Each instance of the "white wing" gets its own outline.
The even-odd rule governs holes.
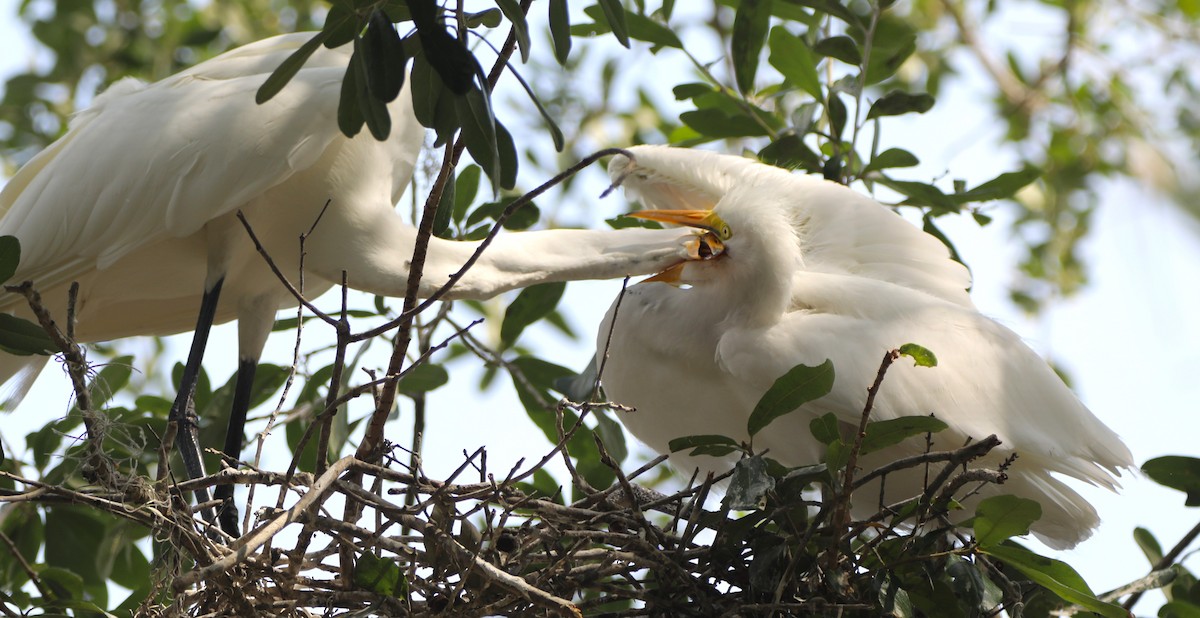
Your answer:
[[[736,186],[741,191],[763,186],[787,198],[800,235],[805,270],[846,274],[887,281],[931,294],[965,307],[973,306],[968,294],[971,276],[963,265],[951,259],[947,248],[937,239],[919,229],[879,203],[844,186],[809,176],[803,176],[739,157],[696,150],[655,146],[638,146],[630,149],[636,158],[632,165],[626,157],[615,158],[609,168],[614,181],[622,178],[628,192],[640,196],[646,206],[665,209],[710,209],[721,203],[724,208],[737,207],[721,202]]]
[[[102,269],[136,249],[169,238],[191,235],[210,221],[314,164],[337,133],[335,118],[340,82],[349,56],[348,51],[320,48],[286,88],[265,105],[255,105],[254,93],[274,68],[314,33],[296,33],[272,38],[233,50],[172,77],[149,85],[130,79],[119,81],[72,121],[67,134],[24,166],[0,193],[0,234],[13,234],[22,241],[23,255],[17,279],[34,279],[42,289],[65,283],[93,269]]]

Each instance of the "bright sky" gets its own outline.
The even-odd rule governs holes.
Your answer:
[[[1196,416],[1200,385],[1194,374],[1200,355],[1200,323],[1195,318],[1200,308],[1200,226],[1173,209],[1165,200],[1123,181],[1104,184],[1103,201],[1083,251],[1093,280],[1080,295],[1056,305],[1031,323],[1007,299],[1006,291],[1020,248],[1008,235],[1006,208],[996,207],[997,222],[982,230],[965,217],[944,226],[975,275],[974,299],[982,311],[1021,333],[1032,346],[1068,370],[1083,401],[1128,443],[1138,463],[1165,454],[1196,454]],[[1078,569],[1098,592],[1144,576],[1148,565],[1130,537],[1135,525],[1147,526],[1167,549],[1198,521],[1196,511],[1183,508],[1183,495],[1133,475],[1120,495],[1088,487],[1082,490],[1105,520],[1093,539],[1059,557]],[[544,441],[525,417],[506,379],[480,402],[472,375],[456,375],[452,386],[433,393],[430,408],[434,413],[426,438],[427,464],[432,474],[449,472],[461,462],[460,452],[487,445],[492,469],[504,470],[519,457],[544,453]],[[950,90],[931,115],[888,124],[887,141],[914,150],[924,164],[905,177],[924,180],[944,174],[976,184],[1008,168],[995,146],[1001,128],[985,122],[987,93],[970,84]],[[619,288],[619,282],[571,284],[561,306],[570,308],[570,320],[582,333],[592,332]],[[0,78],[29,63],[32,46],[22,24],[14,18],[18,0],[0,0]],[[537,337],[542,355],[559,364],[582,369],[593,350],[591,342],[574,343],[548,331]],[[206,360],[211,374],[224,377],[232,374],[235,342],[230,326],[221,327]],[[69,388],[55,370],[45,372],[33,395],[44,404],[24,407],[66,410]],[[26,428],[39,427],[44,419],[23,417],[20,412],[2,418],[6,440],[19,442]],[[291,340],[277,336],[269,346],[268,359],[283,364],[289,363]],[[586,205],[604,217],[624,209],[624,204],[611,199]],[[171,340],[181,358],[186,348],[187,336]],[[405,417],[395,429],[397,441],[406,440]]]

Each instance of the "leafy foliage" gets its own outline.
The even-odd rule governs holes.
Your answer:
[[[676,15],[676,3],[497,0],[458,13],[431,0],[401,2],[244,0],[133,2],[56,2],[52,16],[25,2],[20,9],[39,43],[55,53],[49,70],[33,68],[8,80],[0,110],[0,150],[10,166],[23,163],[64,131],[75,101],[88,101],[99,85],[130,74],[155,80],[234,45],[292,28],[321,30],[263,83],[258,99],[274,97],[318,46],[352,45],[354,53],[343,80],[338,122],[344,133],[386,137],[391,125],[385,107],[408,81],[419,121],[434,132],[452,172],[430,182],[434,234],[447,239],[481,239],[499,221],[509,230],[534,226],[544,213],[531,203],[503,218],[517,186],[594,150],[596,134],[614,143],[663,142],[750,151],[772,164],[867,188],[921,215],[926,230],[950,244],[938,226],[942,216],[966,212],[985,225],[990,201],[1007,200],[1019,210],[1016,230],[1028,253],[1012,296],[1032,311],[1048,296],[1073,292],[1087,279],[1077,246],[1087,232],[1099,176],[1126,175],[1151,180],[1145,161],[1168,167],[1154,137],[1165,129],[1194,145],[1200,131],[1191,103],[1200,87],[1187,54],[1157,63],[1168,101],[1149,99],[1123,71],[1090,73],[1078,56],[1109,62],[1131,52],[1102,43],[1115,20],[1086,20],[1090,3],[1033,2],[1066,22],[1061,57],[1035,58],[980,43],[979,30],[1004,17],[1000,2],[968,7],[957,1],[728,0],[701,7],[704,19]],[[814,418],[809,428],[826,447],[824,461],[789,471],[728,436],[691,436],[671,442],[672,451],[736,460],[721,511],[704,510],[713,480],[701,479],[674,495],[648,500],[622,495],[627,449],[620,428],[599,403],[560,401],[571,378],[593,390],[594,376],[577,376],[525,346],[535,323],[575,335],[557,307],[562,285],[523,290],[505,307],[469,302],[460,310],[500,324],[490,340],[433,309],[414,323],[416,354],[396,386],[413,410],[414,435],[420,436],[429,394],[457,381],[451,368],[472,357],[485,367],[482,388],[503,372],[553,451],[539,463],[477,485],[429,483],[420,471],[420,439],[413,442],[401,500],[378,493],[380,517],[420,533],[402,552],[381,538],[359,546],[348,580],[377,607],[434,612],[479,609],[568,611],[484,569],[497,564],[592,613],[623,611],[636,600],[663,614],[753,606],[785,616],[844,611],[901,616],[987,615],[1000,609],[1038,616],[1069,602],[1106,617],[1126,614],[1094,593],[1072,568],[1014,543],[1041,514],[1036,504],[1003,495],[978,504],[970,538],[949,541],[943,506],[916,499],[876,518],[840,528],[832,518],[853,451],[869,452],[942,429],[933,416],[868,423],[862,435],[850,435],[831,414]],[[61,614],[124,613],[173,601],[168,580],[213,557],[164,483],[148,490],[138,481],[99,487],[80,434],[88,412],[78,408],[26,437],[30,461],[4,460],[0,485],[13,496],[28,470],[59,493],[50,503],[13,502],[1,520],[0,587],[14,606]],[[917,156],[889,142],[887,128],[913,114],[938,114],[942,82],[973,67],[956,64],[964,55],[982,61],[994,83],[996,113],[1019,160],[1004,173],[971,187],[956,178],[912,178]],[[362,357],[351,354],[345,363],[260,367],[252,396],[256,405],[274,402],[297,470],[315,473],[351,450],[363,419],[343,400],[374,391],[356,383]],[[109,361],[87,383],[91,401],[106,408],[106,432],[93,436],[126,479],[153,479],[167,467],[155,451],[166,428],[171,388],[153,380],[155,357],[107,356]],[[834,367],[794,368],[764,394],[749,422],[750,436],[829,391]],[[1146,528],[1133,536],[1161,577],[1144,586],[1165,586],[1164,617],[1200,614],[1200,585]],[[202,376],[195,398],[206,444],[218,444],[233,387]],[[1146,463],[1146,475],[1197,502],[1196,460],[1166,456]],[[38,326],[0,315],[0,347],[14,353],[58,352]],[[689,61],[692,69],[628,93],[622,71],[671,58]],[[1132,15],[1142,33],[1192,50],[1196,28],[1182,35],[1128,6],[1102,1],[1106,9]],[[1165,2],[1160,15],[1192,27],[1200,17],[1192,2]],[[356,322],[397,317],[398,311],[380,298],[374,308],[346,311]],[[253,589],[275,573],[265,560],[230,580]],[[20,247],[0,238],[0,280],[13,273]],[[923,367],[936,365],[934,353],[911,344],[899,350]],[[513,90],[527,96],[514,105],[492,89],[508,77]],[[716,56],[694,49],[697,32],[720,42]],[[1172,180],[1159,186],[1193,209],[1185,188]],[[571,475],[557,480],[543,465],[561,456]],[[332,437],[322,454],[313,435],[324,423]],[[127,599],[109,599],[110,581],[132,591]],[[281,330],[309,322],[306,316],[279,321]],[[485,477],[486,463],[470,455],[467,463]],[[949,28],[954,37],[925,36]]]

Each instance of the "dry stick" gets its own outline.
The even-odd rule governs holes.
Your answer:
[[[835,531],[834,538],[840,538],[840,531],[850,527],[850,498],[854,487],[853,478],[865,433],[875,399],[888,369],[899,356],[899,350],[890,350],[885,353],[873,384],[868,390],[868,394],[843,475],[843,484],[838,496],[832,520]],[[833,569],[839,560],[838,543],[833,543],[826,555],[828,568]]]
[[[339,476],[351,468],[354,463],[354,457],[349,456],[341,459],[330,466],[313,484],[307,493],[292,507],[244,536],[244,544],[240,545],[236,550],[225,555],[220,559],[205,567],[187,572],[175,579],[174,588],[179,591],[226,571],[249,557],[251,553],[263,545],[287,525],[300,519],[302,513],[325,497],[333,487]]]
[[[114,470],[103,453],[103,437],[102,422],[95,410],[86,376],[88,366],[83,350],[70,338],[62,333],[31,281],[26,281],[16,286],[3,286],[6,291],[24,296],[40,325],[63,355],[76,398],[76,404],[81,413],[88,436],[87,462],[91,472],[85,471],[85,479],[110,488],[116,481]],[[69,292],[68,331],[73,334],[74,311],[79,285],[73,284]]]
[[[1190,530],[1173,546],[1171,550],[1160,559],[1152,568],[1152,572],[1168,568],[1173,565],[1186,548],[1192,544],[1200,534],[1200,522]],[[1140,590],[1131,595],[1122,606],[1125,610],[1131,610],[1145,592]]]

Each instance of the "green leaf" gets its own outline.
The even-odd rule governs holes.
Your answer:
[[[753,436],[779,417],[792,412],[805,403],[820,398],[831,391],[834,380],[834,369],[831,361],[827,360],[819,366],[811,367],[801,364],[794,367],[778,378],[760,399],[748,419],[747,428],[749,435]]]
[[[1150,478],[1161,485],[1187,493],[1185,506],[1200,506],[1200,459],[1183,456],[1164,456],[1152,459],[1144,463],[1141,469]]]
[[[379,141],[385,141],[390,133],[391,125],[391,117],[386,105],[382,100],[371,94],[369,87],[370,76],[365,53],[365,41],[361,38],[356,38],[354,44],[354,51],[351,57],[348,69],[353,70],[355,77],[353,83],[357,105],[368,129],[374,138]]]
[[[908,198],[905,203],[914,205],[934,207],[949,212],[957,212],[959,208],[959,203],[931,184],[909,181],[894,180],[885,176],[879,176],[874,180],[904,195]]]
[[[812,434],[820,443],[828,445],[841,438],[840,429],[840,424],[835,414],[831,413],[827,413],[810,421],[809,427]]]
[[[897,148],[891,148],[877,154],[863,169],[861,174],[865,175],[870,172],[876,170],[891,168],[911,167],[919,164],[918,158],[911,153],[905,150]]]
[[[946,558],[946,574],[950,577],[952,589],[959,602],[970,608],[977,610],[973,615],[987,615],[1003,601],[1003,593],[998,586],[987,577],[983,569],[978,565],[959,556],[951,554]]]
[[[934,98],[927,93],[912,94],[898,90],[894,90],[889,92],[872,104],[867,115],[867,120],[880,117],[901,115],[912,112],[923,113],[932,108],[935,102]]]
[[[820,55],[836,59],[851,65],[860,65],[862,61],[862,56],[857,44],[851,37],[839,35],[823,39],[813,45],[812,51]]]
[[[1136,543],[1146,557],[1151,566],[1157,565],[1162,559],[1164,555],[1161,545],[1151,532],[1147,528],[1136,527],[1133,533],[1133,537]]]
[[[275,96],[292,79],[321,44],[327,40],[330,34],[330,30],[322,30],[307,41],[275,68],[271,74],[258,89],[255,96],[256,103],[261,105]]]
[[[848,118],[847,110],[844,103],[835,91],[831,90],[827,101],[826,108],[828,116],[830,133],[836,141],[840,141],[844,131]]]
[[[514,141],[512,135],[502,123],[496,122],[497,152],[499,156],[499,162],[500,172],[499,185],[501,189],[512,190],[515,186],[518,170],[518,158]],[[553,126],[556,131],[558,126]],[[532,209],[536,212],[536,208]]]
[[[763,162],[786,169],[802,169],[811,173],[820,173],[822,166],[821,158],[795,134],[789,134],[781,137],[759,151],[758,156]]]
[[[610,29],[615,37],[622,46],[630,49],[630,44],[627,26],[625,19],[626,11],[622,5],[621,0],[598,0],[598,4],[602,11],[606,24]]]
[[[940,432],[948,427],[945,423],[931,416],[906,416],[897,418],[868,423],[861,445],[861,452],[865,454],[877,451],[899,443],[909,438],[926,434]]]
[[[57,347],[42,328],[33,322],[5,313],[0,313],[0,349],[11,354],[23,356],[34,355],[48,355],[59,351]]]
[[[777,26],[771,29],[769,40],[769,63],[775,68],[790,82],[819,100],[824,99],[817,69],[818,60],[803,40],[792,34],[783,26]]]
[[[762,48],[767,36],[770,17],[771,0],[742,0],[735,14],[731,38],[731,54],[736,82],[740,91],[749,94],[754,88],[754,81],[758,66]]]
[[[1012,197],[1021,189],[1035,181],[1040,177],[1042,171],[1035,167],[1026,167],[1018,171],[1005,173],[993,179],[964,192],[954,194],[954,198],[960,201],[960,203],[1005,199]]]
[[[107,578],[107,573],[101,573],[97,560],[100,545],[107,534],[108,529],[100,514],[83,507],[59,505],[47,509],[46,518],[45,560],[48,565],[68,570],[80,576],[85,584],[103,584]]]
[[[691,435],[670,440],[668,444],[670,451],[674,453],[691,449],[690,456],[708,455],[717,456],[723,456],[738,450],[739,444],[734,439],[720,435]]]
[[[565,140],[562,132],[553,118],[545,108],[530,86],[518,72],[513,70],[509,73],[514,76],[525,90],[527,94],[544,120],[550,132],[556,151],[561,152],[565,146]],[[498,128],[503,126],[497,121]],[[514,149],[513,157],[515,161],[515,149]],[[511,184],[509,186],[505,188],[511,188]]]
[[[512,29],[515,35],[522,62],[528,62],[530,50],[530,40],[529,31],[525,15],[520,6],[515,0],[496,0],[497,4],[508,19],[512,25]]]
[[[358,48],[363,52],[363,62],[366,69],[366,83],[370,94],[381,102],[388,103],[396,99],[402,89],[406,76],[406,68],[407,60],[402,41],[394,26],[382,10],[372,11],[362,45]]]
[[[360,89],[357,83],[359,74],[354,61],[355,56],[353,54],[344,74],[341,86],[337,114],[337,122],[340,131],[347,137],[353,137],[360,132],[365,120],[357,99],[358,93]]]
[[[506,310],[501,326],[501,340],[506,347],[511,346],[524,330],[528,326],[548,315],[557,305],[565,289],[565,282],[553,282],[531,286],[522,290]]]
[[[1075,570],[1065,563],[1036,554],[1026,549],[1009,545],[1001,545],[983,549],[979,552],[990,556],[1016,569],[1035,583],[1052,592],[1067,602],[1074,603],[1108,618],[1128,618],[1130,613],[1117,605],[1098,600],[1082,578]]]
[[[673,30],[667,26],[649,17],[631,12],[626,12],[626,18],[630,37],[639,40],[651,43],[654,47],[667,47],[679,49],[683,48],[682,42]]]
[[[976,540],[980,547],[989,548],[997,546],[1009,538],[1028,534],[1031,524],[1042,517],[1042,508],[1036,501],[1009,495],[1000,495],[983,499],[977,507],[973,525]]]
[[[132,373],[133,356],[126,355],[116,358],[104,365],[88,386],[88,391],[94,407],[100,409],[118,392],[128,383]]]
[[[555,58],[560,65],[565,65],[568,58],[572,42],[570,31],[570,24],[567,0],[549,0],[549,24]]]
[[[917,366],[924,367],[937,367],[937,359],[933,352],[917,344],[911,343],[906,343],[899,348],[899,354],[905,356],[912,358]]]
[[[442,192],[439,197],[438,204],[434,216],[434,221],[432,231],[433,235],[442,238],[450,238],[449,229],[456,203],[456,199],[455,195],[457,187],[457,182],[447,182],[443,188]]]
[[[354,568],[353,580],[356,588],[367,590],[379,594],[397,597],[402,596],[407,584],[402,570],[395,560],[380,557],[368,552],[360,555],[355,563]]]
[[[6,283],[14,275],[19,263],[21,250],[19,240],[13,236],[7,235],[5,236],[0,236],[0,284]]]
[[[410,396],[415,394],[427,392],[437,389],[449,381],[448,371],[442,366],[427,361],[409,368],[399,382],[397,388],[399,392]]]
[[[766,461],[760,456],[754,456],[739,460],[736,465],[722,504],[726,508],[739,511],[760,509],[766,506],[767,493],[775,488],[775,480],[768,474]]]
[[[455,182],[452,218],[457,223],[461,223],[470,206],[474,201],[478,192],[481,170],[477,165],[469,164],[460,171]]]
[[[458,96],[454,98],[457,117],[462,129],[462,133],[466,146],[472,157],[492,182],[494,192],[498,190],[501,174],[500,159],[498,146],[495,120],[488,95],[473,85],[464,96]]]
[[[733,116],[715,108],[688,111],[680,114],[680,120],[689,127],[709,138],[757,137],[767,135],[767,130],[760,124],[748,115],[744,114]]]

